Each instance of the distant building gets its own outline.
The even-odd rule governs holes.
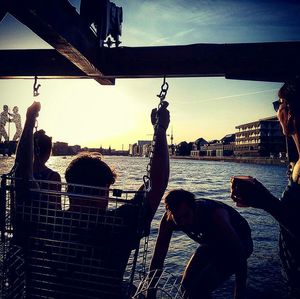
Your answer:
[[[152,149],[151,143],[147,143],[149,144],[144,144],[142,147],[142,151],[141,155],[144,157],[149,157],[151,152],[151,147]]]
[[[129,144],[129,155],[131,156],[135,156],[136,154],[137,148],[137,144],[135,143],[133,144]]]
[[[236,135],[234,134],[228,134],[225,136],[220,140],[223,146],[221,154],[221,156],[232,156],[234,154],[235,142]]]
[[[217,150],[222,147],[222,145],[219,140],[212,140],[200,147],[200,152],[205,156],[216,156],[217,154]]]
[[[139,140],[138,142],[133,144],[129,144],[129,155],[132,156],[141,156],[148,157],[150,154],[152,141],[146,140]]]
[[[213,140],[201,146],[200,149],[201,154],[205,156],[215,156],[219,157],[228,156],[232,156],[234,151],[235,139],[235,134],[228,134],[225,136],[220,140]]]
[[[148,145],[151,144],[152,141],[146,140],[138,140],[138,144],[137,142],[138,146],[143,147],[144,145]]]
[[[188,142],[184,141],[176,145],[175,150],[175,155],[178,156],[190,156],[193,144],[192,142],[186,143]]]
[[[69,148],[68,143],[64,142],[55,142],[54,144],[53,142],[52,153],[55,156],[64,155],[68,155],[69,153]]]
[[[198,157],[205,154],[202,152],[201,151],[201,147],[209,143],[204,139],[202,137],[200,138],[199,138],[193,143],[192,148],[190,155],[193,157]]]
[[[69,146],[69,152],[71,155],[75,155],[79,153],[81,150],[81,146],[79,145],[75,145],[73,146]]]
[[[279,122],[277,117],[269,117],[253,122],[240,125],[235,128],[237,129],[236,136],[234,154],[237,156],[262,156],[267,157],[274,156],[278,157],[280,152],[281,154],[285,151],[285,139],[282,133]]]

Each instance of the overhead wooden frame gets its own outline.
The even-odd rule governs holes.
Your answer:
[[[65,57],[79,69],[87,75],[102,84],[114,84],[114,79],[105,78],[98,66],[97,55],[98,46],[96,37],[89,28],[85,26],[75,8],[66,0],[2,0],[3,5],[6,6],[8,12],[48,43],[58,52]]]
[[[96,37],[89,28],[85,27],[80,16],[72,5],[66,0],[0,0],[0,18],[6,10],[52,46],[54,50],[6,50],[0,51],[0,78],[25,78],[35,76],[42,78],[93,78],[102,84],[114,84],[115,78],[152,78],[165,76],[172,77],[197,77],[220,76],[231,79],[253,80],[279,82],[283,82],[300,74],[300,42],[249,43],[241,44],[199,44],[178,46],[99,48]]]
[[[30,78],[31,80],[33,76],[37,76],[41,79],[63,79],[86,78],[90,77],[87,75],[73,64],[70,61],[55,50],[48,49],[50,50],[0,50],[0,78],[5,79],[25,79]]]
[[[122,48],[123,47],[110,49],[105,48],[99,49],[97,55],[97,60],[102,69],[102,80],[116,78],[155,78],[164,75],[171,77],[197,77],[220,76],[230,79],[255,80],[277,82],[282,82],[294,77],[299,74],[300,66],[300,61],[298,53],[300,53],[300,42],[288,42],[286,43],[265,43],[243,44],[201,44],[182,46]],[[92,77],[82,71],[55,50],[1,50],[0,55],[0,78],[30,78],[34,75],[44,78],[88,78]]]

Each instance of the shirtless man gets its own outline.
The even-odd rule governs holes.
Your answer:
[[[155,249],[151,263],[150,270],[162,269],[173,231],[182,231],[193,240],[200,245],[189,261],[184,272],[182,282],[185,297],[191,299],[210,298],[210,293],[233,274],[236,276],[235,299],[240,298],[245,298],[245,293],[247,273],[247,258],[251,255],[253,247],[250,228],[246,220],[233,208],[223,203],[217,201],[201,199],[196,200],[193,193],[180,189],[169,191],[165,199],[166,211],[161,220],[158,236],[156,242]]]

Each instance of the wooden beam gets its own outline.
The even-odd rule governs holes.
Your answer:
[[[300,74],[300,42],[279,42],[275,43],[256,43],[234,44],[200,44],[181,46],[153,47],[125,48],[101,49],[101,63],[103,72],[105,76],[111,76],[117,78],[159,77],[166,75],[169,77],[183,77],[224,76],[229,79],[255,80],[277,82],[281,82]]]
[[[300,75],[300,42],[272,42],[268,43],[233,44],[225,44],[225,58],[226,78],[229,79],[253,80],[260,81],[264,81],[283,82],[293,78],[296,76]]]
[[[221,44],[199,44],[182,46],[150,47],[99,49],[97,53],[97,60],[102,66],[103,73],[101,78],[153,78],[165,76],[172,77],[198,77],[221,76],[231,79],[254,80],[276,82],[283,82],[300,74],[300,42],[285,42],[279,43]],[[14,50],[12,51],[0,51],[0,77],[5,78],[10,77],[31,77],[35,75],[46,78],[86,78],[90,77],[77,68],[65,58],[54,50]]]
[[[199,44],[182,46],[148,47],[129,48],[125,47],[108,49],[99,47],[96,36],[87,28],[79,15],[68,0],[0,0],[2,6],[39,36],[51,45],[70,62],[77,68],[71,68],[66,61],[56,66],[47,60],[49,54],[40,54],[45,56],[43,61],[49,68],[48,77],[88,77],[93,78],[102,84],[114,84],[114,78],[149,78],[166,76],[171,77],[223,76],[233,79],[256,80],[281,82],[300,74],[300,65],[299,58],[300,42],[237,44]],[[13,62],[9,75],[22,76],[31,73],[35,76],[37,71],[43,74],[32,55],[31,62],[24,60],[25,66],[29,70],[20,70]],[[47,76],[46,66],[43,75]],[[5,72],[9,73],[8,65]]]
[[[0,0],[0,22],[2,21],[8,11],[7,12],[7,8],[3,0]]]
[[[90,78],[86,74],[79,69],[66,58],[60,54],[55,50],[0,50],[0,78],[4,79],[15,78],[23,79],[28,78],[32,78],[33,76],[37,76],[42,79],[85,78]]]
[[[75,8],[66,0],[3,0],[6,4],[9,12],[21,22],[31,29],[35,33],[52,46],[78,68],[87,75],[102,84],[114,84],[114,79],[104,78],[99,64],[97,60],[97,52],[99,48],[96,37],[89,28],[85,26]]]
[[[185,77],[218,76],[224,76],[224,67],[221,59],[222,55],[222,46],[215,44],[204,45],[202,44],[195,44],[197,45],[175,46],[145,47],[138,47],[134,48],[126,47],[114,48],[108,49],[104,47],[101,51],[101,62],[104,75],[118,78],[161,77],[166,74],[169,77]]]

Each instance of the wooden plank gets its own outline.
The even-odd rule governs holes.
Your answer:
[[[223,76],[229,79],[256,80],[262,81],[281,82],[300,74],[300,42],[279,42],[275,43],[255,43],[233,44],[200,44],[181,46],[155,47],[122,48],[106,49],[101,49],[102,53],[101,64],[104,75],[118,78],[159,77],[166,75],[169,77],[180,77]]]
[[[225,71],[227,79],[255,80],[259,81],[282,82],[293,78],[296,76],[300,75],[300,58],[299,54],[300,50],[300,42],[272,42],[268,43],[233,44],[227,44],[225,47]]]
[[[67,79],[76,78],[90,78],[86,74],[79,69],[67,59],[56,51],[57,50],[0,50],[0,78],[4,79],[15,78],[32,78],[33,76],[37,76],[42,79],[58,79],[69,78]]]
[[[119,78],[148,78],[159,77],[166,75],[169,77],[190,77],[213,76],[225,76],[222,60],[222,56],[223,46],[216,44],[194,44],[196,45],[174,46],[148,47],[135,47],[137,48],[124,47],[107,49],[105,48],[101,50],[101,64],[104,75]]]
[[[7,8],[3,0],[0,0],[0,22],[2,21],[8,11],[7,12]]]
[[[300,42],[285,42],[280,43],[222,44],[200,44],[181,46],[153,47],[115,48],[110,49],[104,48],[99,49],[97,53],[98,62],[102,67],[103,73],[101,79],[106,78],[153,78],[165,76],[172,77],[198,77],[221,76],[231,79],[254,80],[276,82],[282,82],[300,74],[300,59],[298,54],[300,50]],[[83,78],[90,77],[78,69],[71,63],[54,50],[31,50],[15,51],[0,51],[0,77],[10,76],[17,77],[38,75],[47,78]]]
[[[8,11],[21,22],[31,29],[35,33],[52,46],[61,54],[67,58],[72,63],[87,75],[96,80],[102,84],[114,84],[114,79],[102,78],[101,68],[97,59],[97,51],[99,48],[96,37],[89,28],[85,27],[79,15],[71,4],[66,0],[4,0],[8,8]]]
[[[72,69],[65,60],[60,65],[47,61],[49,54],[38,54],[44,55],[42,60],[45,65],[43,72],[36,63],[34,56],[28,60],[17,58],[26,66],[24,71],[13,62],[10,68],[6,63],[6,72],[8,76],[18,76],[37,75],[36,72],[40,73],[40,76],[87,77],[93,78],[102,84],[114,84],[114,78],[149,78],[166,76],[171,77],[182,77],[223,76],[234,79],[272,81],[279,82],[284,81],[299,74],[300,64],[298,54],[300,49],[300,42],[237,44],[200,44],[180,46],[148,47],[141,47],[133,48],[125,47],[108,49],[99,47],[95,35],[86,27],[73,6],[66,0],[0,0],[3,10],[6,5],[8,11],[51,45],[70,62],[76,67]],[[13,56],[10,61],[14,61]]]

